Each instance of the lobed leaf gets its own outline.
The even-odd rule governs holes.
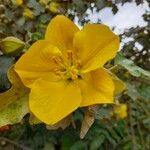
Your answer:
[[[135,65],[133,61],[126,58],[122,55],[120,54],[122,53],[118,53],[118,54],[115,59],[115,63],[116,65],[120,65],[129,71],[130,74],[136,77],[143,77],[144,76],[150,78],[150,72],[143,69],[138,66]]]
[[[5,92],[0,94],[0,127],[1,127],[8,124],[14,124],[20,122],[25,115],[29,112],[28,105],[28,101],[29,89],[28,89],[25,87],[16,73],[13,69],[12,67],[8,72],[8,77],[12,84],[12,86],[9,90]]]

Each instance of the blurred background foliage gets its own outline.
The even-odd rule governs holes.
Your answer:
[[[60,150],[128,150],[150,150],[150,72],[150,47],[150,11],[146,11],[142,16],[147,25],[143,27],[139,26],[133,27],[126,29],[119,35],[122,43],[121,52],[114,60],[105,65],[106,67],[117,66],[112,68],[112,72],[116,73],[127,85],[127,91],[125,91],[119,99],[121,103],[126,103],[128,107],[128,116],[125,120],[110,118],[112,119],[107,118],[109,111],[103,107],[95,115],[96,120],[83,140],[80,139],[79,136],[81,121],[83,117],[83,111],[79,110],[75,115],[76,129],[71,126],[64,130],[59,129],[55,131],[47,130],[43,124],[30,126],[28,120],[28,116],[26,116],[20,124],[10,126],[6,126],[0,129],[0,150]],[[14,63],[25,50],[34,42],[42,38],[43,38],[46,27],[51,18],[58,14],[63,14],[74,20],[78,17],[78,25],[81,26],[90,21],[88,16],[87,9],[98,12],[107,7],[111,8],[113,14],[116,15],[119,9],[118,4],[124,5],[124,4],[134,2],[131,0],[54,0],[56,1],[48,0],[0,0],[0,40],[8,36],[13,36],[18,38],[26,43],[26,45],[21,53],[10,55],[0,55],[0,92],[4,92],[12,86],[8,79],[6,74],[10,65]],[[146,3],[150,6],[150,0],[134,0],[137,6]],[[101,23],[101,19],[100,16],[96,23]],[[124,41],[129,38],[132,40]],[[136,46],[138,44],[141,46]]]

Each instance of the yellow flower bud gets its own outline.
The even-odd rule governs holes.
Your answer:
[[[25,44],[24,42],[17,38],[13,37],[9,36],[11,37],[7,37],[3,39],[0,41],[0,45],[1,51],[5,54],[9,55],[10,53],[10,55],[18,53],[23,48]]]
[[[23,16],[28,18],[32,18],[30,19],[34,18],[34,14],[33,11],[28,8],[27,7],[24,11]]]
[[[23,4],[23,0],[15,0],[14,4],[15,2],[15,5],[19,6]]]
[[[55,2],[51,2],[49,5],[48,9],[53,13],[59,13],[59,10],[60,4],[59,4]]]
[[[127,117],[127,105],[125,104],[119,104],[114,107],[114,111],[115,115],[120,119],[123,119]]]
[[[48,4],[48,0],[41,0],[38,2],[42,5],[47,5]]]

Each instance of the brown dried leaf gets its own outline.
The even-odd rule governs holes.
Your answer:
[[[85,112],[85,114],[84,118],[82,122],[80,133],[80,138],[83,139],[87,133],[89,129],[92,125],[93,124],[95,119],[93,114],[88,108]]]
[[[47,125],[47,129],[51,130],[55,130],[61,128],[64,130],[66,128],[72,123],[74,125],[72,121],[74,121],[72,119],[72,115],[70,115],[68,116],[57,123],[53,125]]]

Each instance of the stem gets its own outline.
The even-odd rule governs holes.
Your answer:
[[[108,69],[112,72],[115,73],[117,73],[120,68],[123,68],[119,65],[116,65]]]

